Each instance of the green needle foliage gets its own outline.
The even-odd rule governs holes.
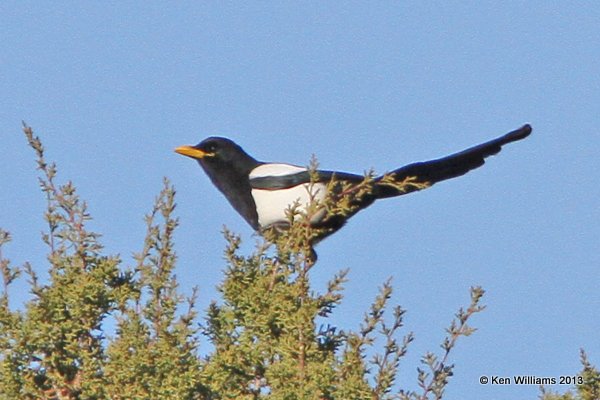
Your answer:
[[[127,267],[118,256],[107,254],[99,240],[100,235],[86,228],[91,216],[72,183],[57,184],[55,164],[45,162],[43,145],[27,125],[23,131],[36,156],[42,191],[48,200],[44,217],[49,227],[42,238],[48,247],[47,265],[34,268],[28,264],[15,268],[1,251],[11,238],[9,233],[0,229],[0,269],[3,285],[0,294],[0,399],[325,399],[414,400],[441,399],[454,369],[449,357],[459,338],[475,332],[468,324],[472,316],[482,310],[483,289],[472,287],[469,307],[459,310],[450,325],[440,354],[427,353],[416,373],[416,391],[401,390],[397,379],[400,363],[415,335],[402,332],[405,309],[389,306],[393,286],[385,281],[356,331],[323,324],[341,302],[348,271],[343,270],[333,276],[323,294],[311,290],[310,273],[316,261],[312,247],[322,233],[308,222],[320,212],[331,218],[340,213],[351,215],[370,194],[371,173],[366,176],[363,184],[352,187],[333,182],[329,186],[333,196],[320,204],[315,201],[304,215],[294,206],[289,211],[289,228],[263,232],[265,238],[251,255],[240,254],[240,237],[226,230],[225,275],[219,287],[221,295],[199,318],[195,304],[197,288],[187,298],[179,293],[175,274],[176,258],[173,235],[179,221],[173,216],[175,190],[166,179],[150,213],[145,218],[147,233],[141,250]],[[546,392],[544,400],[580,398],[586,400],[598,397],[598,372],[583,358],[585,383],[576,387],[580,397],[561,397]],[[12,282],[27,276],[31,298],[26,304],[16,306],[8,301]],[[413,190],[422,188],[409,179],[403,183],[388,181],[400,189]],[[40,280],[34,270],[47,269],[48,279]],[[209,340],[211,347],[201,353],[200,340]]]

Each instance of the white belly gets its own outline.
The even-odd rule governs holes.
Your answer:
[[[304,184],[286,189],[270,190],[256,189],[252,189],[251,193],[255,203],[257,211],[259,224],[262,228],[279,223],[286,223],[290,220],[287,215],[288,211],[297,203],[299,212],[305,215],[311,202],[315,200],[322,202],[325,198],[326,192],[326,185],[322,183],[315,183],[313,184]],[[286,164],[270,164],[258,167],[250,174],[250,177],[267,176],[279,176],[304,171],[307,169]],[[311,217],[311,222],[316,222],[324,216],[325,210],[322,210]],[[296,215],[297,220],[301,215]]]

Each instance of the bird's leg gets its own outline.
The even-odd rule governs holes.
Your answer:
[[[307,273],[315,264],[318,258],[317,254],[312,246],[309,246],[308,250],[305,250],[304,255],[304,272]]]

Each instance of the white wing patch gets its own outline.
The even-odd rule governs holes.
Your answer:
[[[260,227],[264,228],[274,224],[287,222],[286,211],[290,209],[298,201],[300,211],[305,213],[310,204],[312,199],[324,201],[326,193],[326,184],[322,183],[314,183],[312,186],[308,183],[285,189],[273,190],[252,189],[251,193],[255,201]],[[254,178],[270,176],[283,176],[306,171],[306,168],[288,164],[263,164],[254,169],[249,175],[250,179]],[[324,216],[325,210],[322,210],[313,217],[311,222],[316,222]]]
[[[289,164],[279,163],[269,163],[260,165],[252,170],[249,175],[250,179],[254,178],[270,176],[282,176],[289,175],[301,172],[307,171],[307,168]]]

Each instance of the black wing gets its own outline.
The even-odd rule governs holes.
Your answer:
[[[392,178],[394,182],[411,182],[415,185],[408,184],[403,186],[402,190],[392,185],[380,184],[377,197],[382,198],[406,194],[432,185],[438,182],[460,176],[483,165],[487,157],[499,153],[503,145],[526,138],[531,133],[532,129],[530,125],[526,124],[520,128],[498,138],[440,159],[410,164],[393,171],[386,175]]]

